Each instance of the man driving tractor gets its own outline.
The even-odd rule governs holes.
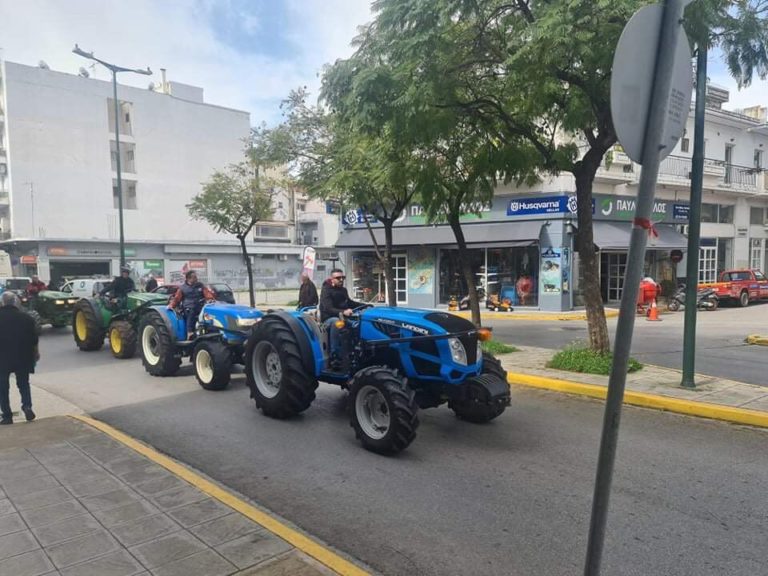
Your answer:
[[[168,309],[175,309],[180,313],[184,315],[186,321],[187,337],[190,341],[194,336],[198,317],[205,303],[215,301],[215,295],[203,283],[199,281],[196,273],[193,269],[185,273],[185,281],[174,294],[168,305]]]
[[[120,276],[115,277],[113,281],[105,286],[100,293],[101,296],[109,296],[114,300],[118,302],[118,308],[122,308],[126,300],[129,293],[136,291],[134,280],[130,276],[131,269],[126,266],[122,266],[120,270]]]
[[[349,345],[348,330],[344,329],[340,330],[334,322],[341,316],[350,317],[355,309],[366,305],[355,301],[350,298],[347,290],[344,286],[345,276],[343,271],[339,269],[331,270],[331,275],[322,285],[319,307],[321,322],[325,322],[329,332],[329,346],[331,353],[331,369],[341,369],[343,365],[343,359],[347,357]]]
[[[47,285],[41,281],[38,275],[33,275],[31,282],[27,285],[26,290],[27,294],[31,297],[37,296],[40,292],[45,291],[48,289]]]

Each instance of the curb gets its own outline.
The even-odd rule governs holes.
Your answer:
[[[341,576],[371,576],[371,574],[309,537],[296,530],[270,514],[248,503],[211,481],[206,479],[169,457],[158,452],[153,448],[116,429],[105,423],[84,415],[70,415],[69,417],[82,422],[106,434],[115,440],[161,466],[193,486],[253,521],[335,572]]]
[[[745,340],[747,344],[753,345],[768,346],[768,336],[754,335],[749,335]]]
[[[624,395],[624,404],[665,411],[692,416],[764,428],[768,428],[768,412],[759,411],[679,399],[627,390]],[[607,394],[607,388],[603,386],[579,383],[563,380],[519,373],[508,373],[508,382],[511,384],[601,399],[605,399]]]
[[[572,313],[527,313],[523,312],[519,313],[514,311],[510,312],[497,312],[489,311],[487,312],[481,312],[481,319],[493,319],[525,321],[586,321],[587,317],[586,312]],[[612,309],[605,309],[605,318],[613,318],[618,317],[620,311]],[[471,313],[464,311],[449,312],[452,314],[465,318],[471,319]]]

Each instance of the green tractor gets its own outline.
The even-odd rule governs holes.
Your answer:
[[[63,328],[69,325],[72,317],[72,312],[78,300],[67,293],[55,291],[43,291],[35,295],[30,295],[25,292],[18,294],[22,305],[35,322],[38,335],[42,332],[42,327],[48,324],[55,328]]]
[[[72,314],[73,335],[78,348],[83,351],[96,351],[102,349],[105,338],[109,341],[110,350],[115,358],[124,359],[134,357],[137,345],[137,328],[140,320],[146,312],[150,311],[152,306],[162,305],[168,303],[169,295],[138,292],[130,292],[125,299],[108,298],[104,296],[79,300],[75,305]]]

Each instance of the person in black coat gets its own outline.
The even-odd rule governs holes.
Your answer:
[[[152,274],[150,274],[146,282],[145,287],[145,291],[149,293],[149,292],[153,292],[158,286],[158,282],[157,281]]]
[[[337,269],[331,270],[331,276],[324,282],[322,287],[319,307],[321,316],[321,321],[325,321],[332,318],[336,318],[341,314],[345,316],[350,316],[355,308],[363,307],[365,304],[354,301],[350,298],[347,290],[344,286],[344,282],[346,278],[342,270]]]
[[[2,414],[1,425],[13,424],[11,404],[9,399],[10,385],[10,375],[15,373],[17,386],[21,396],[22,404],[21,408],[25,415],[27,421],[35,420],[35,414],[32,409],[32,404],[29,380],[30,374],[34,372],[35,364],[39,358],[38,347],[38,339],[34,319],[18,307],[18,300],[14,293],[7,292],[2,294],[0,310],[0,410]]]
[[[299,292],[298,305],[298,309],[317,306],[319,301],[317,289],[307,273],[301,273],[301,283]]]

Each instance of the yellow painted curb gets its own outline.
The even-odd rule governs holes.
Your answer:
[[[695,416],[700,417],[759,427],[768,428],[768,412],[759,411],[667,397],[626,390],[624,397],[625,404]],[[532,375],[517,373],[508,373],[508,383],[531,387],[602,399],[607,396],[607,388],[603,386],[579,383]]]
[[[202,477],[168,457],[105,423],[83,415],[70,415],[70,417],[85,423],[105,433],[114,439],[168,470],[210,496],[242,514],[342,576],[370,576],[370,573],[364,570],[310,538],[263,511],[237,497],[210,481]]]
[[[511,311],[513,312],[490,312],[481,312],[481,318],[486,319],[494,319],[525,321],[586,321],[587,317],[586,313],[530,313]],[[605,309],[605,318],[611,318],[618,317],[620,311],[612,309]],[[452,314],[465,318],[471,319],[471,313],[466,311],[453,311]]]
[[[746,338],[746,343],[754,345],[768,346],[768,336],[755,335],[751,335]]]

